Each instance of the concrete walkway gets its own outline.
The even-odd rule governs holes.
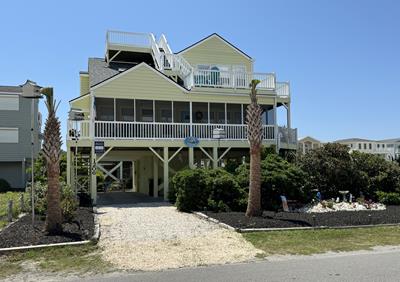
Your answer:
[[[140,202],[138,199],[138,203],[121,205],[102,205],[98,209],[101,233],[99,245],[103,248],[103,258],[119,268],[124,269],[149,271],[202,265],[217,264],[246,261],[254,259],[258,251],[238,233],[221,228],[217,225],[198,218],[192,214],[178,212],[174,206],[164,202]]]

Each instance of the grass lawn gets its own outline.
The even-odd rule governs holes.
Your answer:
[[[368,250],[375,246],[394,245],[400,245],[400,227],[377,227],[373,228],[339,229],[306,230],[290,231],[259,232],[249,233],[244,233],[243,236],[257,248],[266,252],[263,256],[274,255],[285,255],[289,254],[294,255],[308,255],[318,253],[324,253],[330,251],[338,252],[345,251]]]
[[[23,272],[27,267],[26,271],[32,272],[32,266],[39,271],[51,272],[72,273],[80,274],[87,273],[102,273],[113,270],[111,266],[102,260],[100,252],[97,245],[91,244],[86,245],[58,247],[39,249],[22,252],[17,252],[4,256],[0,257],[0,279]]]

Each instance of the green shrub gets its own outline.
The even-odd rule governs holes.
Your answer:
[[[210,193],[208,197],[208,208],[217,211],[229,211],[233,210],[235,211],[244,210],[246,206],[246,201],[247,196],[245,190],[240,187],[238,183],[235,179],[233,175],[221,169],[211,170],[209,171],[211,183],[209,185],[211,186]]]
[[[400,191],[400,166],[395,162],[387,161],[381,156],[354,151],[351,153],[348,152],[348,147],[340,144],[326,144],[325,146],[311,151],[298,159],[297,164],[307,175],[306,190],[318,189],[321,192],[324,198],[334,198],[338,196],[340,190],[349,190],[356,198],[362,194],[367,199],[377,200],[377,190],[388,192],[396,192]]]
[[[263,209],[271,210],[275,210],[281,206],[280,196],[285,195],[288,199],[293,200],[304,201],[307,197],[307,192],[304,188],[305,180],[305,173],[295,165],[285,160],[276,154],[269,154],[265,159],[261,161],[261,167],[262,173],[261,178],[261,197]],[[241,187],[249,187],[249,164],[246,163],[241,165],[236,171],[236,179]]]
[[[61,206],[62,213],[64,218],[64,221],[69,222],[71,222],[74,218],[76,214],[76,211],[78,207],[78,201],[73,190],[72,189],[69,185],[65,185],[62,189]]]
[[[344,145],[333,143],[329,143],[322,147],[312,150],[298,159],[297,164],[306,174],[306,178],[305,189],[309,191],[316,189],[320,191],[324,199],[337,197],[339,195],[338,191],[343,190],[348,190],[355,195],[357,194],[353,189],[354,171],[351,157],[348,151],[348,147]]]
[[[170,201],[174,201],[176,198],[176,205],[179,211],[185,211],[202,210],[205,208],[216,211],[220,211],[239,210],[243,209],[243,204],[246,198],[246,193],[239,185],[233,176],[233,175],[222,169],[200,169],[188,169],[180,171],[172,178],[171,184],[171,188],[169,192]]]
[[[4,179],[0,178],[0,193],[3,193],[9,191],[11,188],[10,184]]]
[[[390,192],[396,192],[400,191],[400,166],[395,162],[385,160],[382,156],[358,152],[354,151],[351,155],[353,162],[354,171],[353,184],[358,193],[360,190],[366,197],[376,200],[377,191]]]
[[[12,212],[13,218],[17,218],[18,215],[23,212],[27,210],[27,208],[29,205],[29,194],[20,192],[7,192],[5,193],[1,193],[0,196],[0,220],[7,217],[8,209],[8,204],[9,200],[13,200]],[[21,195],[25,196],[24,197],[24,202],[23,204],[25,208],[24,210],[22,209],[20,199]]]
[[[379,202],[388,205],[400,205],[400,193],[392,192],[388,192],[378,191],[376,193]]]
[[[179,211],[184,211],[201,210],[205,207],[207,207],[207,203],[209,192],[209,182],[208,175],[205,169],[188,169],[177,172],[172,180],[172,184],[173,188],[176,192],[176,205]]]
[[[78,207],[79,202],[74,192],[71,187],[64,182],[61,182],[61,196],[60,203],[64,220],[64,221],[68,222],[72,220]],[[35,213],[38,215],[45,216],[47,211],[47,185],[40,182],[36,182],[35,185]],[[30,194],[30,188],[29,191]]]

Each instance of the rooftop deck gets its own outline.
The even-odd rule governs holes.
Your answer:
[[[199,69],[189,64],[184,57],[178,54],[173,54],[163,34],[158,43],[152,33],[138,33],[118,31],[107,31],[106,40],[107,55],[110,60],[118,51],[144,52],[151,53],[154,59],[156,68],[162,72],[168,71],[172,71],[179,75],[182,79],[186,88],[190,89],[193,87],[227,88],[238,89],[236,88],[250,89],[250,82],[255,79],[260,81],[258,89],[275,91],[278,96],[285,97],[290,97],[290,86],[288,82],[277,82],[275,73],[253,73],[233,71],[215,70],[209,70]],[[114,50],[110,54],[109,50]]]

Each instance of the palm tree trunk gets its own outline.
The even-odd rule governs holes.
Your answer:
[[[262,214],[261,203],[261,146],[255,146],[252,148],[250,148],[250,172],[249,197],[248,204],[246,212],[246,216],[250,217],[254,216],[258,216]]]
[[[256,87],[259,81],[254,79],[251,83],[251,90],[250,94],[251,102],[247,109],[246,124],[247,122],[247,133],[250,146],[250,176],[248,206],[247,204],[246,216],[250,217],[254,216],[258,216],[262,214],[261,203],[261,151],[263,132],[261,116],[262,116],[262,110],[257,101],[257,94]]]
[[[58,106],[53,99],[53,88],[44,88],[40,91],[46,96],[46,104],[48,111],[48,115],[45,126],[43,148],[43,153],[46,159],[48,184],[47,197],[47,207],[46,222],[45,226],[46,230],[49,234],[59,234],[62,230],[62,215],[60,201],[60,184],[59,180],[60,174],[60,170],[59,165],[62,140],[61,142],[60,122],[56,115],[56,113]]]
[[[47,202],[48,206],[47,210],[46,219],[46,231],[51,234],[59,234],[62,230],[62,214],[60,206],[60,188],[59,177],[60,173],[58,164],[49,164],[48,167],[48,181]]]

